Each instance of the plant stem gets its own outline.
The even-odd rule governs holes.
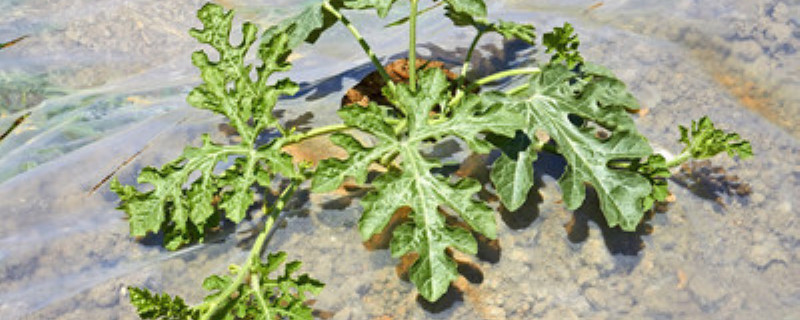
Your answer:
[[[529,86],[526,82],[526,84],[521,85],[508,90],[505,93],[509,95],[514,95],[529,88]]]
[[[411,0],[411,9],[409,17],[410,21],[409,40],[409,57],[408,61],[409,77],[409,81],[410,87],[412,92],[416,92],[416,84],[417,80],[416,71],[416,28],[418,5],[418,0]]]
[[[505,70],[485,77],[478,80],[472,86],[481,86],[504,78],[518,75],[533,74],[540,73],[542,69],[536,68],[519,68],[517,69]]]
[[[395,21],[384,26],[384,28],[387,28],[397,26],[409,21],[409,17],[405,17]],[[441,1],[443,2],[438,2],[422,10],[418,11],[418,15],[420,15],[430,11],[444,4],[445,2]]]
[[[534,74],[542,72],[539,68],[519,68],[517,69],[505,70],[482,78],[476,81],[464,90],[458,90],[452,99],[448,102],[447,107],[453,107],[461,100],[465,94],[465,91],[469,92],[481,86],[500,79],[517,75]],[[528,88],[528,83],[523,85],[506,91],[507,94],[512,95]]]
[[[327,1],[323,1],[323,8],[324,8],[341,22],[345,25],[345,26],[355,38],[363,50],[367,55],[384,81],[389,85],[393,92],[394,90],[394,84],[381,63],[377,58],[375,54],[360,33],[355,27],[354,25],[326,0]]]
[[[285,141],[281,144],[284,146],[294,144],[302,141],[308,139],[318,136],[341,131],[351,128],[350,126],[343,124],[337,124],[321,127],[315,128],[309,131],[304,133],[291,135],[287,136]]]
[[[458,103],[465,93],[462,87],[466,78],[466,74],[469,68],[473,53],[480,39],[485,32],[481,30],[479,30],[477,35],[474,38],[468,50],[464,61],[462,65],[461,72],[458,79],[456,88],[457,88],[456,92],[454,96],[451,100],[446,106],[448,108],[452,108]],[[448,110],[446,109],[442,112],[446,114]]]
[[[274,204],[268,209],[264,209],[267,214],[267,219],[265,222],[264,228],[259,234],[250,252],[247,260],[239,269],[236,278],[226,289],[208,303],[209,307],[201,316],[200,320],[207,320],[214,316],[214,315],[240,286],[260,259],[265,244],[269,234],[273,227],[275,222],[289,199],[293,194],[299,182],[293,180],[290,185],[286,187]]]
[[[682,164],[691,158],[692,156],[690,152],[684,152],[682,153],[676,157],[668,161],[667,160],[666,166],[669,168],[673,168],[678,166]]]
[[[250,279],[250,283],[258,304],[263,311],[265,315],[264,319],[269,319],[273,317],[271,313],[267,303],[261,292],[260,284],[260,280],[257,274],[253,274]]]
[[[467,71],[468,71],[474,51],[479,41],[485,32],[481,29],[474,38],[468,50],[464,61],[462,67],[460,76],[459,76],[457,88],[462,91],[462,86],[465,80]]]

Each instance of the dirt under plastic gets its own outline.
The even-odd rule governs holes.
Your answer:
[[[583,56],[609,67],[626,82],[649,113],[636,119],[638,127],[658,148],[675,154],[680,151],[678,127],[707,114],[721,128],[733,129],[752,141],[756,157],[747,161],[713,158],[712,163],[750,185],[752,193],[742,196],[694,185],[670,184],[678,202],[647,222],[649,232],[627,233],[607,228],[592,199],[575,212],[564,209],[556,181],[562,168],[558,158],[542,156],[535,165],[537,188],[521,211],[497,214],[499,242],[483,248],[478,257],[459,256],[467,265],[449,293],[437,304],[422,303],[411,284],[398,278],[388,250],[366,250],[355,229],[361,209],[358,198],[348,194],[311,194],[301,191],[267,249],[288,251],[289,258],[304,261],[304,271],[328,284],[314,305],[321,316],[339,319],[493,319],[648,318],[782,319],[800,316],[800,231],[797,210],[800,206],[800,76],[800,5],[790,1],[764,0],[691,1],[506,1],[492,1],[489,10],[493,17],[535,23],[540,33],[569,20],[580,35]],[[160,165],[176,156],[185,145],[199,142],[200,133],[209,132],[219,143],[228,139],[219,116],[189,107],[183,99],[199,78],[188,57],[200,48],[188,35],[202,1],[66,1],[17,0],[0,3],[0,43],[25,35],[29,37],[0,50],[0,132],[24,115],[29,115],[0,144],[0,318],[136,319],[125,287],[140,286],[181,295],[193,303],[205,295],[199,283],[209,274],[225,272],[227,264],[245,260],[253,222],[219,234],[206,243],[169,253],[152,241],[138,242],[130,238],[123,212],[115,210],[118,198],[108,190],[106,177],[112,174],[129,184],[144,166]],[[282,119],[305,127],[337,123],[335,112],[345,91],[373,69],[345,29],[339,26],[324,35],[314,49],[305,45],[292,56],[294,68],[286,75],[301,83],[301,94],[278,102]],[[457,66],[474,31],[454,28],[435,11],[421,17],[419,33],[421,56]],[[405,29],[380,27],[403,14],[400,9],[384,21],[362,13],[347,12],[384,62],[405,55]],[[475,77],[522,64],[541,53],[518,44],[489,36],[474,57]],[[238,1],[218,1],[237,10],[239,17],[267,27],[313,1]],[[479,177],[488,158],[471,156],[456,143],[433,150],[473,164]],[[513,86],[513,80],[495,86]]]

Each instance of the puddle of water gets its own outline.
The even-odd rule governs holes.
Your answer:
[[[757,157],[747,163],[721,158],[713,162],[752,185],[753,194],[742,198],[723,196],[721,205],[701,198],[674,183],[672,190],[679,199],[666,214],[657,214],[647,223],[652,232],[622,233],[607,229],[591,202],[575,212],[564,210],[554,177],[558,177],[558,159],[543,157],[536,163],[538,189],[521,212],[498,214],[500,240],[482,247],[479,257],[460,257],[464,274],[442,304],[421,304],[412,286],[398,278],[388,250],[365,250],[355,229],[360,209],[357,196],[302,194],[284,228],[276,234],[270,249],[290,251],[290,258],[304,261],[305,270],[328,284],[314,307],[340,318],[454,319],[605,318],[785,318],[800,314],[799,230],[796,210],[800,205],[800,146],[796,124],[800,122],[798,47],[798,5],[781,1],[726,1],[713,3],[645,1],[602,2],[598,1],[494,1],[489,10],[502,19],[534,22],[541,31],[570,20],[581,36],[584,56],[606,65],[622,77],[651,113],[637,120],[642,132],[663,149],[679,152],[677,125],[707,114],[722,128],[735,129],[753,142]],[[183,99],[198,78],[187,57],[198,48],[185,31],[196,25],[194,13],[203,2],[125,1],[73,1],[67,4],[38,0],[24,0],[0,3],[0,36],[9,38],[31,35],[0,54],[0,129],[29,111],[32,115],[0,145],[0,218],[0,312],[11,318],[135,318],[126,296],[127,285],[145,286],[197,300],[203,296],[200,284],[205,275],[222,272],[228,263],[242,260],[246,252],[236,245],[247,242],[247,233],[238,233],[176,253],[130,240],[122,213],[114,210],[117,198],[99,183],[116,169],[122,182],[132,182],[143,166],[161,164],[173,158],[188,143],[197,143],[201,132],[211,132],[217,141],[228,139],[218,128],[221,118],[188,107]],[[337,27],[319,41],[319,51],[298,50],[291,77],[303,83],[301,96],[280,102],[284,120],[304,118],[308,125],[335,123],[335,107],[342,93],[370,71],[366,58],[352,48],[349,33]],[[455,63],[462,54],[472,31],[451,28],[431,13],[421,19],[422,55]],[[305,1],[219,1],[264,26],[300,9]],[[381,34],[383,22],[363,14],[350,14],[381,57],[401,56],[406,45],[401,29],[392,38]],[[478,74],[518,62],[529,51],[491,37],[476,55]]]

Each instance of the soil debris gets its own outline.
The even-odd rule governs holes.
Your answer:
[[[345,95],[342,99],[342,106],[353,104],[357,104],[363,106],[367,106],[371,100],[382,105],[392,105],[382,94],[382,89],[386,84],[377,71],[373,71],[364,78],[355,86],[347,91]],[[394,83],[407,83],[409,79],[408,59],[398,59],[386,65],[384,69]],[[437,68],[443,70],[445,74],[450,81],[456,80],[459,76],[445,68],[444,62],[436,61],[430,61],[423,59],[416,59],[416,65],[417,69],[425,70],[433,68]]]

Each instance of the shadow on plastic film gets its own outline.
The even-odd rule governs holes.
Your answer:
[[[533,48],[525,42],[518,40],[505,40],[498,44],[488,44],[480,46],[480,50],[474,52],[471,64],[472,68],[467,75],[468,79],[478,78],[498,71],[517,67],[524,62],[533,60]],[[347,88],[343,87],[348,79],[358,82],[374,70],[374,66],[370,63],[366,63],[345,71],[339,74],[313,82],[300,82],[300,89],[294,97],[303,97],[308,101],[321,99],[333,94],[344,94]],[[418,44],[419,58],[444,62],[450,69],[460,67],[467,50],[467,47],[457,47],[453,49],[446,49],[432,43]],[[382,63],[387,63],[398,59],[407,57],[408,52],[401,52],[387,57]]]

